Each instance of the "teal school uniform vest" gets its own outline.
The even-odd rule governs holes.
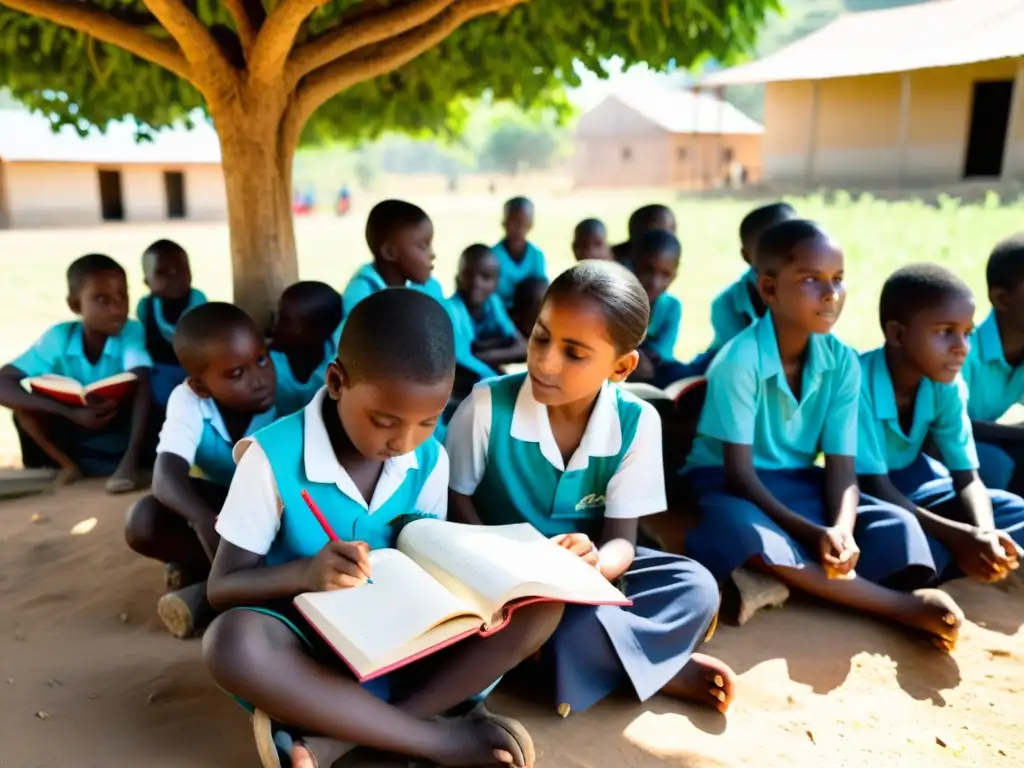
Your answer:
[[[205,479],[225,487],[229,486],[233,477],[236,465],[233,456],[233,443],[222,434],[214,424],[212,418],[204,418],[201,436],[193,464],[199,469]],[[247,437],[276,420],[275,408],[266,412],[254,415],[246,429],[243,437]],[[214,410],[218,407],[211,403]]]
[[[277,411],[280,415],[288,415],[302,409],[311,402],[314,396],[325,383],[326,371],[329,363],[335,359],[337,346],[328,341],[324,345],[324,357],[322,361],[305,382],[299,381],[294,375],[287,357],[284,353],[272,349],[270,355],[275,367],[277,379],[275,399]]]
[[[486,471],[473,497],[477,510],[485,524],[494,525],[528,522],[546,536],[577,532],[585,533],[593,538],[599,534],[603,523],[605,494],[608,484],[618,469],[635,436],[641,412],[641,404],[619,388],[615,387],[622,441],[619,453],[609,457],[589,457],[587,468],[565,472],[556,468],[543,456],[539,444],[517,440],[510,435],[517,396],[525,381],[526,373],[502,377],[489,382],[492,400],[492,414]]]
[[[429,439],[415,450],[418,467],[408,471],[403,483],[383,505],[371,514],[357,501],[347,496],[333,483],[313,483],[306,478],[304,468],[304,410],[279,420],[256,433],[255,437],[268,458],[283,505],[280,531],[266,558],[266,565],[271,566],[315,556],[328,542],[328,536],[302,498],[300,493],[305,489],[317,505],[338,537],[346,541],[360,540],[368,543],[373,550],[393,546],[395,537],[391,524],[396,518],[415,512],[415,505],[428,477],[436,465],[441,448],[437,441]]]

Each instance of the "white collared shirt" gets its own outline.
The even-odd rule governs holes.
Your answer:
[[[227,496],[217,521],[216,530],[223,539],[238,547],[263,556],[269,551],[280,529],[283,505],[270,464],[264,451],[253,438],[244,438],[233,449],[238,465]],[[409,470],[419,467],[416,455],[412,452],[385,461],[382,472],[368,504],[345,469],[337,462],[322,416],[322,404],[327,388],[322,388],[304,410],[303,466],[307,480],[318,483],[334,483],[342,493],[365,508],[370,515],[383,506],[403,483]],[[426,481],[415,506],[416,511],[445,519],[447,514],[448,456],[441,449],[436,465]]]
[[[621,451],[623,439],[613,384],[604,383],[580,443],[566,465],[553,435],[546,406],[537,402],[533,395],[531,382],[527,376],[517,396],[511,426],[511,438],[538,444],[543,457],[555,468],[564,471],[582,470],[588,468],[590,457],[613,457]],[[641,403],[641,413],[633,440],[627,449],[618,470],[609,482],[605,495],[605,518],[628,519],[659,513],[667,510],[660,417],[649,403]],[[492,399],[490,386],[485,382],[477,385],[455,413],[447,430],[446,445],[451,461],[450,488],[457,493],[472,496],[482,480],[487,467],[492,418]],[[495,434],[494,439],[509,438]]]

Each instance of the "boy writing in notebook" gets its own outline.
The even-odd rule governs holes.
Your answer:
[[[58,482],[70,482],[80,476],[109,476],[105,486],[111,494],[132,491],[139,485],[138,472],[148,466],[153,458],[146,455],[146,442],[152,399],[150,385],[151,358],[146,349],[144,330],[139,322],[128,319],[128,293],[124,269],[108,256],[91,253],[72,262],[67,271],[67,306],[80,319],[51,326],[31,347],[0,370],[0,404],[13,410],[25,468],[51,467],[58,470]],[[85,386],[128,371],[137,377],[133,395],[119,401],[91,398],[86,404],[70,406],[49,397],[24,390],[22,379],[49,374],[70,377]]]
[[[275,370],[258,327],[242,310],[231,304],[214,302],[201,305],[180,319],[174,338],[174,351],[187,372],[187,380],[172,391],[157,448],[151,494],[142,498],[129,510],[125,526],[126,542],[136,552],[164,563],[167,592],[158,603],[158,614],[175,637],[188,637],[200,625],[204,607],[205,581],[220,540],[213,527],[235,470],[231,449],[237,441],[274,421]]]
[[[525,279],[532,277],[546,278],[546,267],[544,254],[527,239],[534,223],[534,207],[532,202],[524,197],[514,197],[504,204],[502,226],[506,236],[491,248],[499,263],[500,275],[497,290],[498,295],[507,307],[511,306],[517,285]]]
[[[966,386],[959,374],[967,357],[974,326],[974,298],[968,287],[950,271],[935,264],[919,264],[898,269],[884,284],[880,300],[880,317],[886,344],[861,356],[863,379],[860,404],[857,471],[866,502],[910,516],[928,536],[931,556],[923,565],[926,579],[935,582],[963,575],[986,582],[1001,580],[1019,566],[1024,538],[1024,499],[1005,491],[987,489],[978,477],[978,459],[968,413]],[[924,453],[927,441],[932,448],[935,458]]]
[[[288,287],[280,297],[273,327],[270,333],[272,341],[270,355],[277,373],[276,409],[278,416],[284,416],[300,410],[306,406],[323,384],[327,366],[335,356],[336,348],[333,338],[342,316],[342,301],[338,291],[325,283],[313,281],[301,281]]]
[[[160,408],[165,408],[172,389],[185,380],[186,374],[174,353],[172,345],[175,326],[184,313],[206,302],[206,295],[192,287],[192,278],[188,256],[181,246],[171,240],[158,240],[149,246],[143,254],[142,261],[145,285],[150,289],[150,295],[144,296],[137,305],[136,316],[145,329],[146,345],[153,362],[151,378],[154,400]]]
[[[1008,424],[998,423],[1013,406],[1024,403],[1024,233],[998,243],[990,256],[987,267],[988,296],[993,310],[978,327],[963,369],[963,377],[968,389],[968,412],[977,446],[981,478],[987,487],[1010,490],[1019,495],[1024,489],[1019,467],[1024,459],[1024,429],[1020,423]]]
[[[447,510],[448,459],[431,435],[448,401],[456,366],[451,322],[441,304],[414,290],[387,290],[368,297],[353,309],[342,332],[337,359],[329,364],[325,386],[304,410],[280,420],[237,445],[238,468],[216,525],[221,541],[209,580],[209,600],[219,608],[240,608],[221,614],[204,637],[204,657],[218,685],[257,710],[256,735],[265,766],[275,765],[274,722],[288,723],[298,737],[289,752],[293,768],[329,767],[353,743],[449,766],[530,765],[533,759],[533,743],[520,723],[479,710],[463,718],[443,719],[439,715],[484,689],[539,648],[561,620],[562,606],[538,603],[515,612],[508,627],[488,638],[476,637],[362,686],[291,605],[300,592],[374,588],[368,552],[394,544],[398,518],[412,513],[444,518]],[[332,541],[301,496],[306,490],[341,540]]]

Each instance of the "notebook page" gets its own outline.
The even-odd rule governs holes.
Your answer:
[[[477,613],[475,607],[454,596],[418,565],[397,550],[383,549],[371,552],[369,557],[373,572],[373,582],[349,589],[303,594],[294,601],[323,634],[329,635],[323,624],[333,629],[333,635],[342,637],[345,645],[355,649],[371,663],[387,658],[434,627],[455,616]],[[481,625],[485,617],[476,617]]]

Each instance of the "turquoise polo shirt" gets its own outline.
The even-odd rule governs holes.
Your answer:
[[[306,381],[299,381],[294,374],[286,354],[276,350],[270,350],[270,357],[274,364],[277,378],[275,401],[277,413],[281,416],[288,415],[304,408],[324,385],[328,366],[337,356],[337,345],[329,341],[324,344],[323,359]]]
[[[858,423],[857,473],[861,475],[882,475],[908,467],[917,460],[928,437],[932,437],[947,468],[953,472],[978,469],[977,453],[967,409],[967,389],[961,377],[948,384],[925,379],[920,384],[914,406],[913,420],[909,433],[905,433],[900,423],[892,379],[885,357],[885,348],[881,347],[861,355],[862,380]]]
[[[716,357],[707,373],[707,393],[693,447],[684,469],[723,466],[723,443],[753,445],[753,465],[760,470],[787,470],[813,467],[819,453],[854,457],[857,451],[857,412],[860,387],[860,368],[855,352],[830,334],[812,334],[802,376],[802,394],[799,402],[789,387],[780,357],[772,315],[768,313],[729,342]]]
[[[477,339],[498,338],[516,339],[518,333],[501,300],[496,293],[492,294],[483,305],[483,314],[479,320],[473,317],[460,294],[456,292],[445,301],[445,306],[452,321],[455,341],[456,359],[459,364],[485,378],[497,375],[496,371],[473,355],[472,345]]]
[[[98,360],[94,363],[87,358],[83,346],[83,327],[80,321],[61,322],[51,327],[26,351],[9,363],[30,377],[46,374],[54,374],[72,378],[85,385],[138,368],[152,368],[153,362],[146,347],[144,326],[136,320],[128,320],[120,335],[108,337]]]
[[[160,434],[157,453],[171,453],[184,459],[189,465],[198,469],[204,478],[226,487],[230,484],[235,470],[235,464],[232,452],[234,444],[216,402],[209,398],[201,398],[185,383],[181,383],[173,390],[168,400],[166,415]],[[266,412],[253,415],[243,435],[248,436],[276,420],[276,410],[272,408]]]
[[[545,258],[541,250],[531,243],[527,242],[525,254],[520,262],[513,260],[503,242],[492,246],[491,250],[498,260],[500,268],[497,294],[507,307],[511,305],[517,285],[525,279],[532,277],[547,279]]]
[[[757,276],[756,271],[751,268],[744,275],[721,292],[713,301],[711,308],[711,322],[714,334],[711,350],[721,349],[729,341],[755,322],[760,319],[751,296],[751,290],[756,292]]]
[[[163,300],[159,297],[150,295],[142,298],[139,302],[136,309],[136,316],[145,328],[150,311],[153,313],[153,318],[161,336],[168,342],[172,342],[176,324],[169,323],[165,318],[163,307]],[[182,316],[192,309],[207,302],[207,298],[204,293],[196,289],[191,289],[186,306],[181,315]]]
[[[682,302],[674,296],[664,293],[656,299],[651,308],[651,314],[647,333],[644,344],[654,350],[662,360],[674,360],[674,351],[678,338],[682,317]]]
[[[1006,360],[995,314],[991,313],[977,328],[971,348],[962,371],[962,376],[968,389],[968,413],[971,419],[979,421],[996,422],[1013,406],[1024,401],[1024,365],[1012,366]]]
[[[527,374],[513,374],[479,383],[458,409],[449,426],[446,444],[451,463],[451,490],[472,497],[484,524],[529,523],[546,536],[579,531],[598,538],[605,518],[631,519],[661,512],[667,508],[661,445],[661,422],[655,409],[617,386],[606,382],[598,395],[580,444],[566,462],[551,431],[547,407],[536,401]]]
[[[335,333],[332,340],[336,348],[347,316],[358,303],[367,297],[388,287],[372,262],[359,268],[348,283],[342,296],[343,319]],[[441,285],[435,278],[431,277],[426,284],[419,284],[407,281],[405,287],[421,291],[433,297],[442,303],[446,300]]]

